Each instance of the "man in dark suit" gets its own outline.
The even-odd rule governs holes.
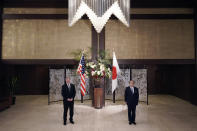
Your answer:
[[[132,124],[136,125],[135,119],[136,115],[136,106],[138,105],[139,97],[139,93],[138,88],[134,87],[134,82],[132,79],[130,82],[130,86],[128,87],[126,87],[125,92],[125,101],[128,107],[128,118],[130,126]],[[132,111],[132,115],[131,113]]]
[[[62,86],[62,93],[61,91],[63,98],[64,110],[63,117],[64,121],[64,125],[66,125],[67,117],[68,107],[69,109],[70,115],[70,119],[69,119],[72,124],[74,124],[73,117],[74,111],[73,113],[74,107],[74,100],[76,93],[75,87],[73,83],[72,85],[70,82],[70,78],[66,77],[68,78],[65,78],[66,83],[63,85]]]

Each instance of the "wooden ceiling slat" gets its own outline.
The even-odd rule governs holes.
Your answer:
[[[192,8],[194,5],[195,0],[131,0],[131,7],[134,8]],[[8,8],[9,7],[22,7],[33,8],[38,7],[38,8],[42,7],[51,8],[67,8],[68,6],[68,0],[4,0],[4,6]]]

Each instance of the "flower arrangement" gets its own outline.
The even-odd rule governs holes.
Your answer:
[[[100,79],[106,77],[106,78],[110,78],[112,73],[111,72],[111,68],[110,70],[111,64],[111,62],[109,56],[106,51],[102,51],[100,50],[97,58],[95,59],[97,60],[93,60],[86,63],[86,75],[89,76],[93,77],[95,79]]]
[[[87,76],[92,76],[92,77],[97,79],[105,77],[110,78],[111,76],[111,70],[109,66],[104,64],[105,63],[102,63],[98,61],[91,61],[93,62],[88,62],[86,65],[86,72],[85,72]]]
[[[112,73],[110,68],[112,64],[112,60],[111,62],[109,55],[106,51],[99,50],[99,52],[97,58],[95,60],[91,60],[85,59],[86,66],[85,71],[86,76],[89,77],[93,77],[94,79],[98,79],[106,77],[106,78],[110,78]],[[79,61],[82,55],[82,51],[86,59],[89,56],[92,49],[90,47],[88,52],[88,50],[79,50],[81,49],[74,51],[76,52],[72,52],[72,54],[75,58],[78,62]]]

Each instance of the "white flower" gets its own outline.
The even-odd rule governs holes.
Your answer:
[[[103,71],[105,70],[105,67],[104,66],[100,66],[100,70]]]
[[[102,73],[99,71],[97,71],[97,74],[100,75]]]
[[[89,62],[89,65],[93,65],[95,63],[93,62]]]
[[[97,66],[95,65],[90,65],[91,68],[95,68]]]
[[[93,76],[97,73],[93,71],[91,72],[92,76]]]

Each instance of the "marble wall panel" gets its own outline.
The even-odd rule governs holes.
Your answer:
[[[64,69],[49,69],[50,80],[49,81],[49,98],[50,102],[56,101],[63,100],[61,93],[62,85],[64,84],[64,80],[65,74]]]

